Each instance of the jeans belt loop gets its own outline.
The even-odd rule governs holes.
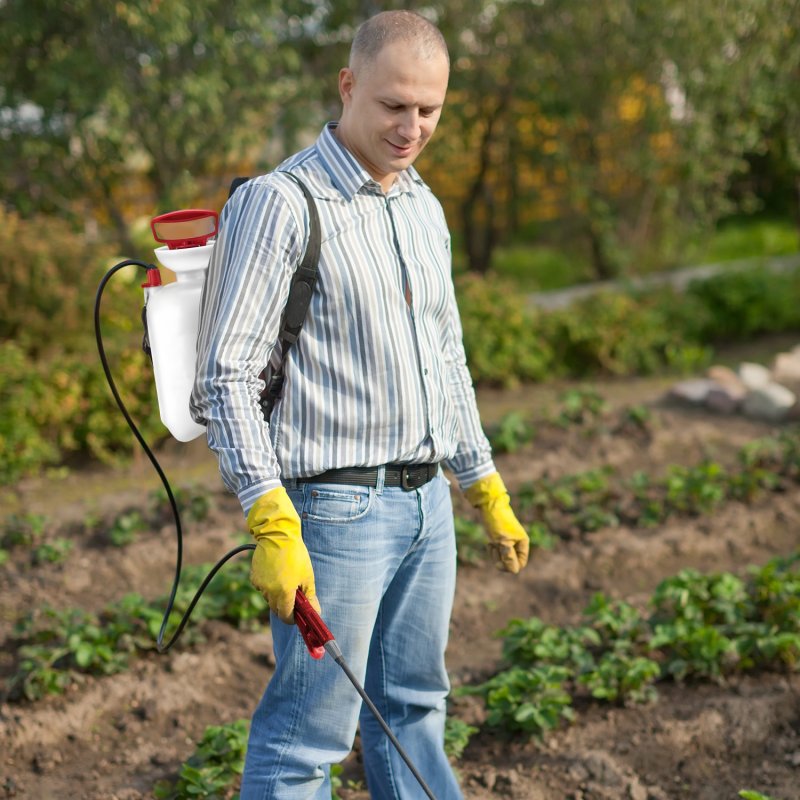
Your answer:
[[[377,495],[382,495],[385,483],[385,477],[386,469],[385,465],[378,467],[375,489]]]

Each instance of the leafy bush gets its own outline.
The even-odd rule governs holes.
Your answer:
[[[28,355],[37,356],[57,342],[62,348],[84,338],[91,325],[94,291],[100,277],[104,260],[109,256],[109,250],[93,242],[88,242],[83,234],[74,230],[66,221],[53,216],[24,219],[0,205],[0,250],[3,254],[0,264],[0,341],[13,339]]]
[[[135,441],[112,397],[96,355],[87,356],[61,353],[43,362],[33,361],[15,342],[2,342],[0,346],[0,448],[0,482],[9,483],[46,465],[59,463],[72,454],[89,454],[105,462],[114,462],[131,452]],[[166,434],[159,420],[150,366],[144,353],[131,349],[122,351],[112,367],[125,403],[145,438],[151,441]]]
[[[785,331],[800,328],[800,276],[796,273],[776,273],[763,270],[730,272],[705,281],[692,283],[688,290],[689,298],[697,300],[705,309],[705,323],[700,330],[700,336],[707,340],[735,339],[740,340],[762,333]]]
[[[495,276],[486,279],[471,273],[457,277],[458,302],[463,326],[464,344],[472,376],[475,381],[505,386],[512,386],[522,381],[541,381],[551,375],[553,370],[553,356],[547,339],[541,335],[541,320],[537,312],[525,309],[521,297],[512,284],[497,280]]]
[[[665,310],[652,300],[640,299],[624,294],[602,293],[583,301],[566,310],[555,312],[548,318],[548,341],[553,349],[558,370],[563,374],[576,377],[585,377],[599,372],[614,375],[652,374],[669,365],[672,353],[689,343],[684,337],[682,330],[669,324],[669,317]]]

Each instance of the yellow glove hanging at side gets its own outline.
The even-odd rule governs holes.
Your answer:
[[[257,545],[252,557],[250,578],[251,582],[264,596],[273,612],[284,622],[290,624],[294,622],[294,610],[296,588],[300,587],[317,612],[321,611],[316,595],[313,569],[309,555],[301,535],[301,521],[284,487],[276,487],[258,498],[248,513],[247,523]]]
[[[510,499],[505,486],[499,473],[495,472],[479,480],[465,491],[465,496],[472,505],[481,510],[484,524],[490,540],[489,546],[495,556],[498,568],[516,574],[527,564],[529,553],[529,536],[515,516],[510,504]]]

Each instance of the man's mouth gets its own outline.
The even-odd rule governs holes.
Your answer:
[[[406,157],[412,153],[413,149],[413,145],[409,144],[401,146],[395,144],[387,139],[387,143],[389,144],[390,148],[395,155],[399,157]]]

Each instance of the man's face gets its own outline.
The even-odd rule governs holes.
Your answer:
[[[445,98],[449,74],[448,62],[443,52],[426,59],[414,54],[413,48],[398,42],[384,46],[375,59],[357,69],[357,74],[348,68],[342,69],[339,76],[339,86],[343,104],[343,112],[337,131],[338,137],[385,191],[389,189],[397,173],[411,165],[426,145],[436,128]]]

